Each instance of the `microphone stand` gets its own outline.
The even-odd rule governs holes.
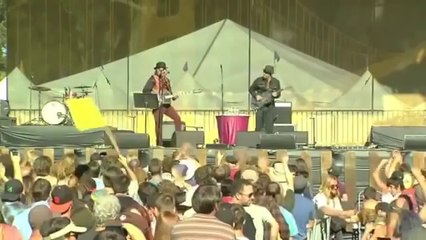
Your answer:
[[[105,79],[107,83],[107,84],[111,86],[111,82],[110,81],[104,72],[104,68],[102,64],[101,67],[100,66],[102,74]]]
[[[223,71],[223,67],[224,66],[220,65],[221,75],[221,113],[223,117],[224,114],[224,80]]]

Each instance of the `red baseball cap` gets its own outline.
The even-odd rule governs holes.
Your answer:
[[[71,190],[68,186],[64,185],[59,185],[55,187],[54,188],[51,193],[50,208],[51,209],[53,213],[63,214],[69,210],[72,204],[73,199],[73,195]]]

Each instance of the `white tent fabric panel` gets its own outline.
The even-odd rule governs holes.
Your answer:
[[[395,103],[401,102],[395,97],[393,95],[392,89],[379,83],[373,75],[367,70],[361,77],[358,81],[350,90],[340,97],[334,102],[329,105],[330,108],[341,109],[348,109],[371,110],[369,109],[382,110],[386,109],[390,110]],[[402,103],[396,105],[400,106]]]
[[[165,61],[168,65],[174,91],[186,91],[196,89],[204,90],[199,94],[181,96],[175,103],[177,109],[198,110],[218,110],[221,106],[221,64],[223,71],[225,108],[234,107],[245,110],[248,105],[248,80],[249,76],[248,55],[248,47],[249,37],[247,29],[229,20],[223,20],[202,29],[156,47],[120,60],[104,65],[103,70],[99,67],[47,83],[42,85],[54,89],[45,95],[42,102],[46,102],[63,93],[65,87],[73,87],[81,85],[97,85],[91,96],[95,98],[102,109],[126,109],[128,100],[133,109],[133,94],[126,95],[129,87],[129,93],[141,91],[145,83],[153,72],[153,67],[157,61]],[[320,103],[331,103],[349,89],[359,77],[351,73],[309,56],[259,34],[252,32],[250,82],[262,75],[262,69],[266,64],[275,65],[276,71],[275,77],[281,81],[282,87],[292,87],[282,93],[281,100],[292,100],[294,109],[305,109]],[[28,108],[29,102],[20,98],[27,98],[28,93],[22,94],[19,81],[9,81],[9,98],[11,93],[16,94],[10,104],[15,108]],[[274,64],[274,52],[279,54],[281,60]],[[103,73],[110,80],[111,86],[107,82]],[[27,79],[21,78],[27,81],[25,85],[32,85]],[[188,66],[187,72],[183,70],[184,65]]]

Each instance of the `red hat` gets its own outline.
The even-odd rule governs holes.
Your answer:
[[[51,193],[50,208],[51,209],[53,213],[57,213],[62,214],[68,211],[70,208],[72,204],[73,199],[73,195],[71,190],[68,186],[64,185],[59,185],[54,188]]]

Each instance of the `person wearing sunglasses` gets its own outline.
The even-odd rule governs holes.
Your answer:
[[[330,225],[330,232],[336,240],[343,239],[343,230],[346,226],[346,220],[356,215],[355,210],[343,210],[339,193],[339,188],[338,182],[336,178],[332,176],[328,176],[322,183],[319,193],[315,196],[313,200],[315,205],[318,210],[318,214],[320,219],[324,219],[331,218]]]

